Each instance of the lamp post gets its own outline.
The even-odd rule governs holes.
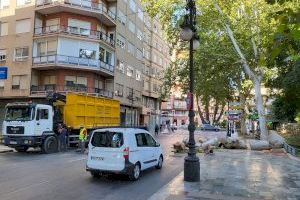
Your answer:
[[[196,11],[195,0],[187,0],[186,10],[188,14],[185,17],[180,34],[181,39],[185,41],[189,41],[189,91],[188,100],[190,105],[188,106],[189,114],[189,120],[190,122],[188,127],[189,133],[189,140],[188,144],[189,150],[187,155],[184,160],[184,181],[192,182],[196,182],[200,181],[200,164],[199,159],[196,154],[195,141],[194,135],[195,127],[194,120],[195,114],[193,106],[194,100],[193,96],[194,86],[194,76],[193,55],[193,51],[198,48],[200,44],[198,38],[196,34],[196,26],[195,28],[196,20]]]

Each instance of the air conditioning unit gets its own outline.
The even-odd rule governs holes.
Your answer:
[[[5,61],[6,59],[6,55],[0,55],[0,61]]]
[[[31,2],[31,0],[25,0],[24,4],[25,3],[26,4],[30,4]]]

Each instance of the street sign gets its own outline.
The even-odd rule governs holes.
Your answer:
[[[192,110],[193,108],[193,93],[189,92],[187,95],[186,102],[187,106],[187,110]]]
[[[7,79],[7,67],[0,67],[0,80]]]
[[[229,115],[227,116],[228,120],[235,121],[236,120],[240,120],[240,115]]]

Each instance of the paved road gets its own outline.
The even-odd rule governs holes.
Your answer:
[[[86,155],[82,155],[72,151],[69,152],[46,155],[35,152],[27,153],[16,153],[16,152],[0,154],[0,200],[39,200],[82,199],[86,200],[101,199],[117,200],[120,199],[124,200],[128,199],[133,200],[135,199],[142,200],[146,199],[178,175],[183,169],[183,157],[177,157],[171,156],[171,145],[176,141],[180,141],[183,137],[187,137],[186,132],[181,134],[160,135],[158,138],[163,148],[166,158],[162,170],[151,169],[143,172],[141,179],[135,182],[128,181],[126,177],[116,176],[98,179],[92,178],[89,173],[85,171]]]

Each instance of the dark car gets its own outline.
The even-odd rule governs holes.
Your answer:
[[[204,124],[201,126],[201,130],[214,131],[218,131],[216,132],[220,131],[220,128],[209,124]]]

